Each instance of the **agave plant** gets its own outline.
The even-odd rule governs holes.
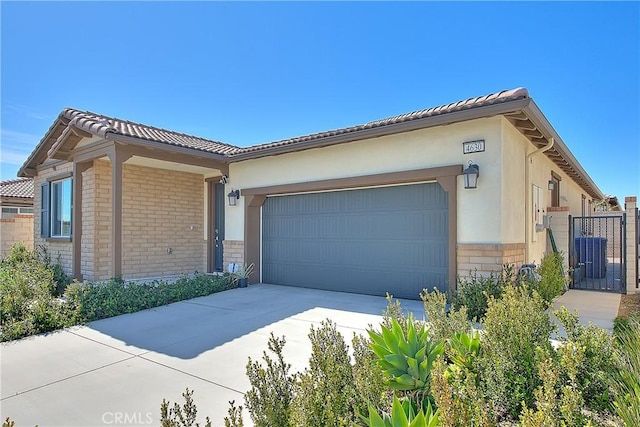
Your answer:
[[[371,348],[378,358],[378,362],[387,378],[387,385],[392,389],[404,391],[423,390],[428,388],[433,363],[437,357],[443,353],[444,345],[442,341],[432,342],[428,339],[428,331],[425,324],[420,322],[419,326],[410,314],[407,323],[406,336],[396,319],[392,319],[391,328],[381,325],[381,332],[367,331],[372,341]]]
[[[370,427],[435,427],[440,425],[440,421],[438,415],[438,410],[434,411],[432,406],[429,403],[425,411],[421,409],[416,412],[412,404],[407,398],[401,402],[397,397],[394,397],[391,414],[383,412],[380,416],[373,406],[369,406],[369,418],[362,418],[366,425]]]
[[[472,361],[474,357],[478,356],[480,349],[480,337],[478,332],[474,331],[470,333],[457,333],[451,338],[447,340],[449,347],[448,355],[451,362],[457,367],[463,369],[471,369],[472,365]]]

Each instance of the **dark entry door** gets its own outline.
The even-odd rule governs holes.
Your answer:
[[[215,184],[215,205],[214,236],[215,254],[214,261],[215,271],[221,272],[224,271],[223,258],[224,225],[225,223],[225,197],[224,184]]]

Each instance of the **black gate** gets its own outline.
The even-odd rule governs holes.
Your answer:
[[[623,293],[626,289],[626,249],[625,214],[618,215],[583,217],[570,217],[570,253],[569,259],[572,269],[571,288],[577,289],[596,290]]]

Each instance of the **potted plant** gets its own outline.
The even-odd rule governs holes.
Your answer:
[[[238,283],[238,287],[248,287],[248,281],[249,277],[253,271],[254,267],[253,263],[250,264],[246,264],[238,265],[234,272],[233,271],[234,279]]]

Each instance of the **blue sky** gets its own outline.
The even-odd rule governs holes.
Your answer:
[[[602,191],[623,198],[640,192],[640,2],[483,3],[479,2],[342,3],[110,2],[5,2],[1,2],[1,177],[10,180],[64,106],[87,110],[244,146],[351,125],[520,86],[527,87],[532,97]]]

